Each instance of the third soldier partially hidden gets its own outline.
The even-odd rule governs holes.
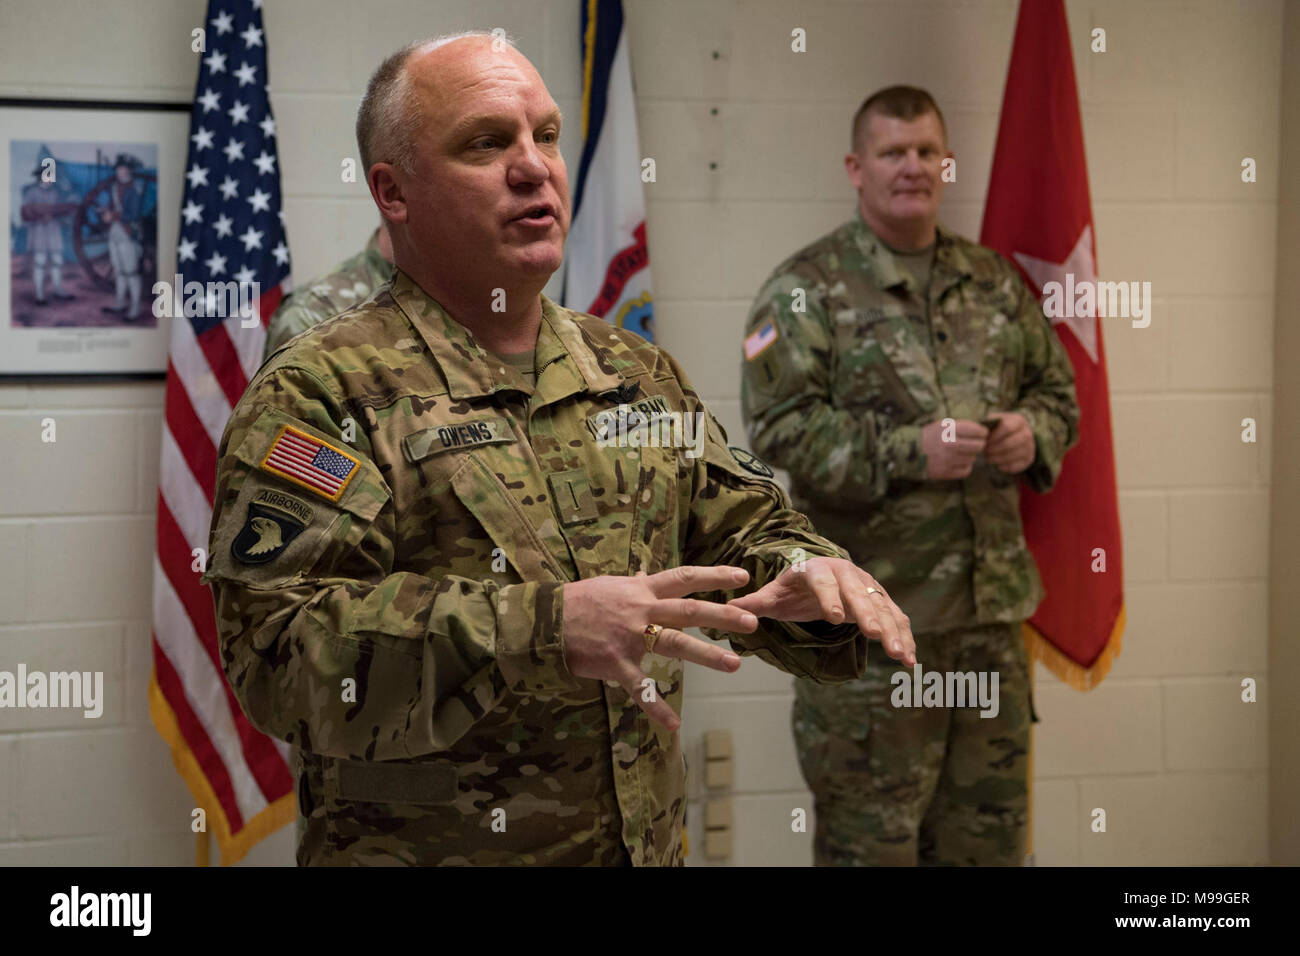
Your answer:
[[[876,578],[911,616],[919,667],[902,667],[871,647],[865,678],[831,687],[797,680],[793,721],[801,768],[816,800],[815,860],[819,865],[1020,864],[1025,855],[1030,685],[1021,628],[1044,594],[1023,536],[1018,507],[1019,485],[1049,491],[1078,432],[1072,368],[1036,298],[1004,258],[937,225],[948,147],[941,113],[929,93],[894,86],[867,98],[854,118],[847,172],[858,193],[858,216],[780,264],[758,294],[745,330],[742,405],[754,452],[790,473],[794,504]]]

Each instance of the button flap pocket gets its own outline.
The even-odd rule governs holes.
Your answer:
[[[554,554],[567,554],[567,545],[552,521],[540,531],[534,528],[518,503],[509,496],[495,475],[476,456],[470,455],[451,477],[450,484],[458,499],[474,517],[524,581],[545,580],[572,580],[560,568]]]

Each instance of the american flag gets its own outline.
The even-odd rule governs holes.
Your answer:
[[[239,314],[174,315],[165,390],[153,603],[153,676],[150,687],[150,712],[220,847],[223,864],[237,862],[257,841],[295,818],[287,746],[260,733],[248,722],[228,686],[221,667],[212,595],[202,584],[214,492],[217,451],[226,421],[260,363],[265,337],[265,324],[289,283],[290,262],[284,232],[275,126],[268,95],[267,54],[260,0],[209,0],[193,106],[176,266],[184,284],[239,282],[241,289],[256,290],[258,321],[245,323]],[[206,295],[204,312],[229,312],[229,295]]]
[[[359,462],[350,455],[290,426],[284,425],[263,462],[263,467],[290,480],[322,493],[336,501],[340,499],[347,485],[359,467]]]
[[[752,359],[777,339],[777,332],[773,323],[770,319],[762,326],[744,339],[744,353],[747,360]]]

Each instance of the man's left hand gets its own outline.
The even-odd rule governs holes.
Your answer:
[[[825,620],[833,624],[852,622],[870,639],[880,640],[889,656],[909,666],[915,665],[915,644],[907,615],[892,601],[873,577],[844,558],[811,557],[802,562],[802,571],[792,566],[759,590],[727,602],[757,616],[795,622]]]
[[[991,433],[985,446],[984,455],[987,462],[1007,474],[1018,474],[1026,470],[1033,462],[1036,455],[1036,445],[1034,436],[1028,422],[1023,415],[1013,412],[992,412],[989,417],[998,419],[998,423]]]

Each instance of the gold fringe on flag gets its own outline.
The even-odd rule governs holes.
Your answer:
[[[229,823],[210,784],[184,739],[175,716],[156,681],[156,674],[151,674],[149,689],[150,715],[160,736],[168,743],[176,769],[188,787],[198,807],[204,810],[209,830],[216,839],[221,855],[221,866],[229,866],[238,862],[260,841],[295,820],[297,811],[292,791],[273,802],[247,822],[238,834],[232,836]]]
[[[1031,663],[1036,660],[1040,662],[1064,683],[1077,690],[1086,691],[1098,686],[1109,672],[1113,660],[1119,656],[1122,646],[1122,638],[1126,621],[1125,608],[1122,604],[1106,644],[1090,666],[1085,667],[1072,660],[1047,640],[1026,620],[1022,626],[1026,650]]]

